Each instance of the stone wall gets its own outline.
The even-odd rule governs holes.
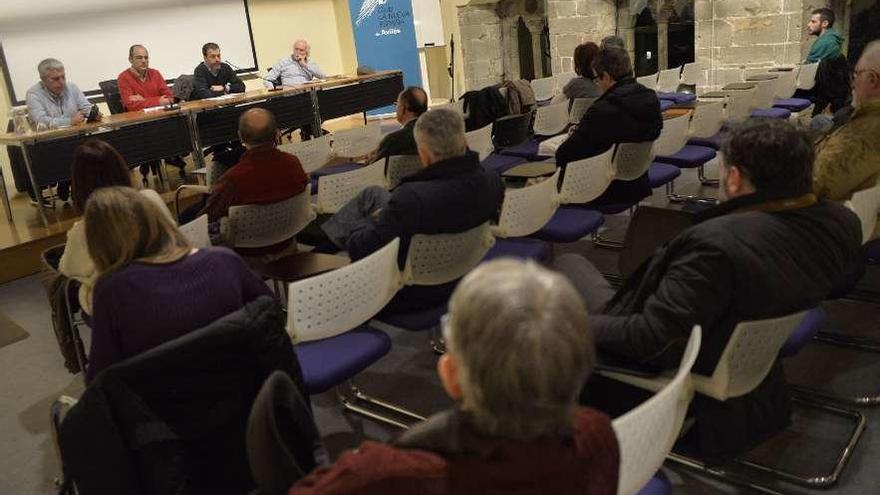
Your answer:
[[[501,20],[496,11],[496,3],[474,5],[470,4],[458,7],[458,16],[461,34],[461,41],[465,82],[464,91],[482,88],[491,85],[501,83],[504,77],[504,66],[502,44],[502,27]]]
[[[553,75],[563,72],[573,71],[573,55],[574,49],[577,45],[586,41],[593,41],[597,43],[604,37],[615,32],[615,18],[617,14],[614,0],[547,0],[547,12],[550,35],[550,43]]]

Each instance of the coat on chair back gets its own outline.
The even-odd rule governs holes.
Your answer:
[[[286,372],[303,391],[301,371],[290,340],[284,329],[285,319],[276,301],[266,295],[210,325],[108,368],[99,374],[60,424],[59,441],[65,477],[75,483],[81,494],[165,494],[246,493],[255,488],[245,451],[245,429],[253,402],[264,380],[275,370]]]

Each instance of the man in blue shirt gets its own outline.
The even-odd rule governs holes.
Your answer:
[[[309,60],[310,52],[310,47],[307,41],[300,39],[294,43],[292,53],[290,57],[286,57],[278,61],[269,72],[264,83],[266,87],[271,88],[275,85],[271,82],[280,79],[281,86],[290,86],[302,84],[309,82],[315,79],[322,79],[327,76],[314,61]]]
[[[50,58],[42,61],[38,64],[40,82],[29,88],[26,94],[26,101],[30,119],[39,127],[54,128],[79,124],[85,121],[92,105],[86,98],[84,94],[75,84],[66,82],[66,75],[64,65],[58,60]]]

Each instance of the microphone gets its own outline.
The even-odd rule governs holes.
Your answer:
[[[270,91],[275,91],[283,89],[283,88],[279,86],[275,80],[269,79],[258,74],[256,74],[258,78],[271,83],[273,87],[268,89]],[[222,61],[237,71],[243,71],[245,70],[227,60]]]

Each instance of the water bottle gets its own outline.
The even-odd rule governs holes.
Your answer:
[[[14,130],[15,134],[21,135],[26,133],[30,130],[28,121],[26,111],[22,110],[18,110],[13,114]]]

